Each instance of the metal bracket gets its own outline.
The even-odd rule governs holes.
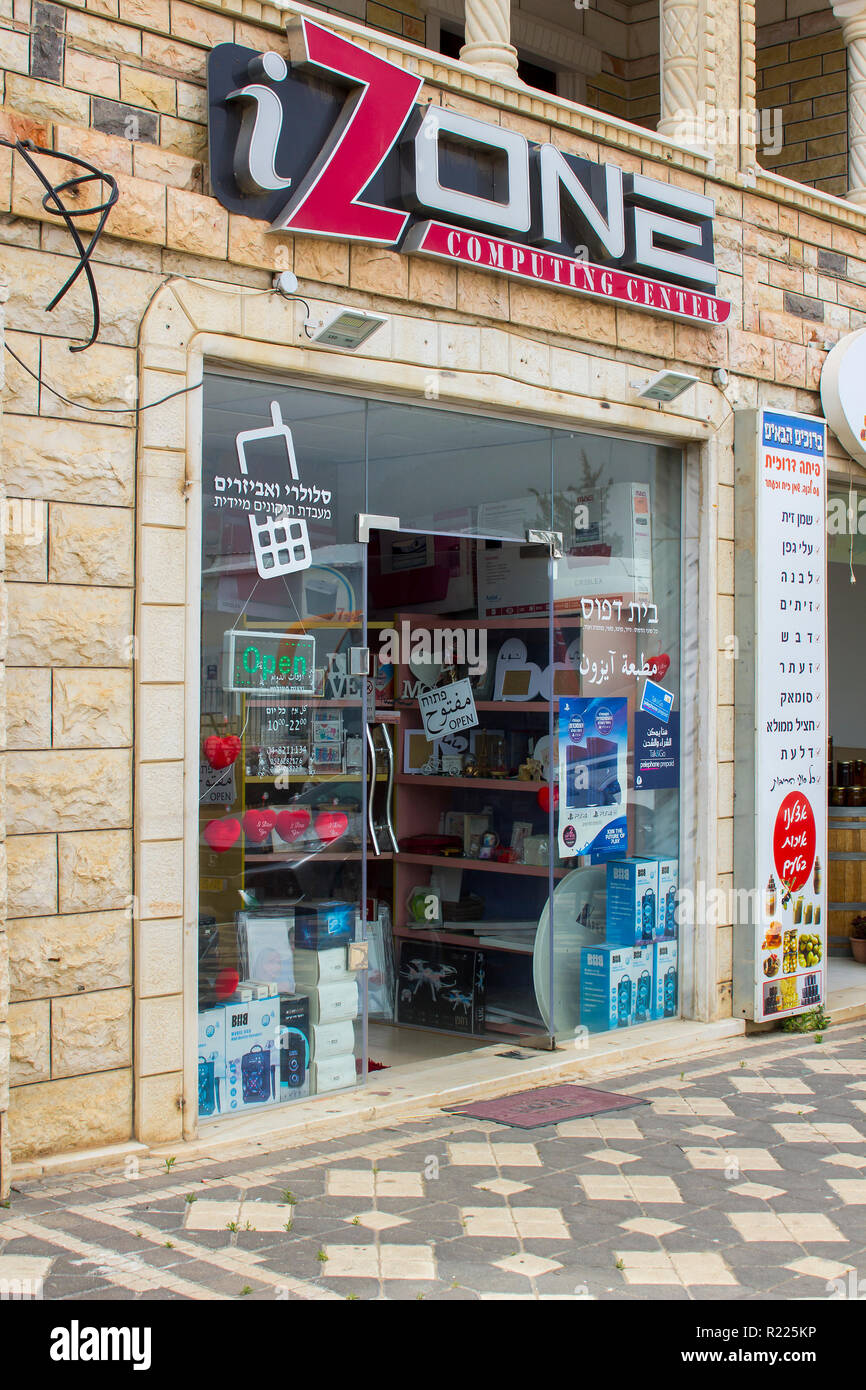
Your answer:
[[[357,517],[357,539],[360,543],[369,544],[370,530],[375,529],[390,531],[400,531],[400,517],[360,513]]]
[[[532,544],[547,545],[553,558],[561,558],[564,552],[563,536],[561,532],[533,529],[526,530],[526,542]]]
[[[349,675],[359,677],[370,675],[370,647],[354,646],[349,648]]]

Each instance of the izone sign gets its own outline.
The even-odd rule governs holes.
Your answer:
[[[208,67],[211,179],[215,196],[230,210],[269,221],[273,230],[364,242],[465,265],[705,325],[724,324],[731,305],[714,294],[718,278],[713,255],[714,200],[682,188],[532,142],[518,132],[419,99],[423,80],[314,22],[301,17],[289,29],[291,67],[280,55],[223,43],[211,52]]]

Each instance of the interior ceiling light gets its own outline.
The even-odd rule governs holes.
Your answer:
[[[322,345],[354,351],[388,320],[385,316],[354,309],[345,309],[339,312],[331,320],[308,332],[312,341]]]
[[[636,390],[639,398],[667,403],[672,401],[700,379],[694,375],[663,369]]]

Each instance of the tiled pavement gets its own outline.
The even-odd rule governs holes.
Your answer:
[[[205,1159],[149,1160],[125,1173],[80,1175],[20,1184],[0,1216],[0,1292],[32,1288],[48,1299],[582,1299],[775,1300],[826,1299],[835,1279],[866,1294],[866,1026],[862,1022],[831,1029],[820,1046],[812,1038],[771,1034],[734,1042],[683,1064],[664,1064],[597,1083],[650,1102],[624,1112],[524,1131],[444,1114],[271,1151],[250,1143]]]

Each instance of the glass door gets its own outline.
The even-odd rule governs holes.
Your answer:
[[[541,1006],[546,993],[537,988],[539,929],[554,884],[562,874],[554,849],[553,731],[549,545],[470,535],[372,529],[367,556],[368,629],[375,717],[388,719],[395,764],[392,820],[397,851],[385,870],[368,851],[369,890],[380,935],[375,950],[389,976],[380,1001],[375,1000],[371,965],[370,1054],[395,1062],[461,1050],[467,1039],[549,1042],[552,1024]],[[443,1035],[427,1045],[407,1036],[410,1029]],[[570,641],[579,643],[579,618]]]
[[[366,1074],[365,867],[370,749],[367,735],[363,549],[353,538],[363,479],[363,405],[321,394],[311,406],[289,388],[210,375],[206,379],[202,493],[198,1055],[199,1115],[205,1121],[355,1086]]]

